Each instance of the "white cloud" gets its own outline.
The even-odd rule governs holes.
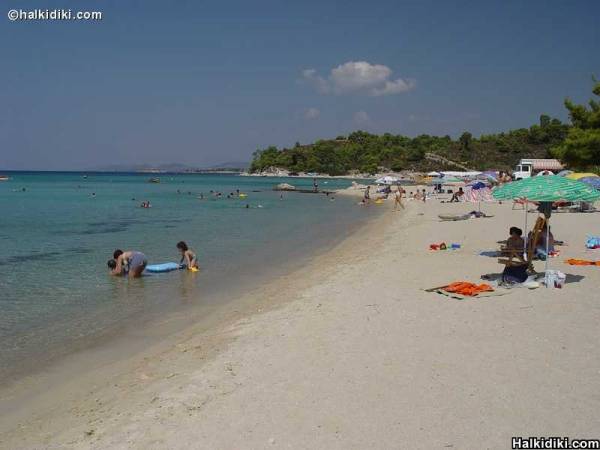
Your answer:
[[[370,118],[368,114],[364,111],[359,111],[354,113],[353,118],[355,123],[359,125],[364,125],[369,123],[370,122]]]
[[[312,120],[317,119],[320,115],[320,110],[316,108],[312,107],[307,109],[304,113],[304,118],[308,120]]]
[[[382,65],[372,65],[366,62],[347,62],[331,70],[330,80],[336,93],[350,92],[365,89],[374,88],[385,83],[391,74],[391,70],[387,67]]]
[[[330,88],[328,83],[325,79],[318,75],[315,69],[305,69],[302,73],[303,78],[315,87],[318,92],[324,94],[329,93]]]
[[[390,79],[393,71],[385,65],[373,64],[363,61],[354,62],[350,61],[333,68],[327,78],[320,76],[315,69],[307,69],[303,70],[302,75],[305,80],[314,86],[319,93],[325,94],[334,93],[339,95],[353,93],[365,93],[372,96],[379,96],[399,94],[414,89],[417,83],[413,80],[398,78],[394,80]]]
[[[383,87],[377,87],[373,88],[372,93],[373,96],[393,95],[409,91],[413,89],[416,84],[414,80],[408,80],[398,79],[394,81],[386,81]]]

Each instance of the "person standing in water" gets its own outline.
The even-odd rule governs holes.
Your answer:
[[[316,178],[313,178],[313,188],[314,192],[318,192],[318,183]]]
[[[198,264],[196,255],[193,251],[189,249],[188,245],[183,241],[179,241],[176,245],[181,254],[181,259],[180,264],[184,264],[188,270],[198,270]]]
[[[143,272],[146,268],[147,262],[146,256],[142,252],[136,251],[123,251],[118,249],[113,252],[113,259],[109,260],[107,264],[110,270],[110,274],[116,276],[121,276],[128,275],[134,278],[141,277]]]

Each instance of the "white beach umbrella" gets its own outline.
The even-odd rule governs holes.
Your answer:
[[[400,181],[397,177],[389,176],[385,176],[375,180],[376,184],[380,184],[389,185],[396,184]]]

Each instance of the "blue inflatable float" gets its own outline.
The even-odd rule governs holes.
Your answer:
[[[185,267],[184,265],[173,262],[166,262],[166,263],[147,265],[145,271],[152,273],[161,273],[168,272],[181,269]]]

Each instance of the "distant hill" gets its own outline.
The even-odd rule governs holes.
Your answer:
[[[150,171],[154,170],[164,172],[180,172],[189,170],[189,167],[182,164],[173,163],[169,164],[161,164],[157,165],[145,164],[114,164],[93,168],[90,170],[109,172],[129,172]]]
[[[207,171],[230,170],[236,169],[243,170],[249,167],[250,163],[248,162],[227,162],[210,166],[197,167],[176,163],[171,163],[154,165],[148,164],[137,164],[133,165],[125,164],[114,164],[91,169],[95,171],[114,172],[162,172],[183,173]]]
[[[363,131],[356,131],[346,136],[339,136],[334,139],[326,139],[303,145],[297,143],[293,148],[284,148],[270,147],[254,152],[250,171],[259,172],[270,167],[284,168],[292,172],[314,172],[335,175],[343,175],[353,172],[373,174],[379,172],[409,170],[417,171],[446,170],[455,170],[459,167],[481,170],[491,169],[502,170],[512,170],[520,158],[545,158],[551,156],[550,149],[563,142],[570,127],[543,114],[539,123],[528,128],[523,128],[495,134],[483,135],[476,138],[466,131],[457,139],[453,139],[449,136],[439,136],[421,135],[414,138],[386,133],[382,135],[371,134]]]
[[[229,161],[231,162],[226,162],[207,167],[205,168],[210,169],[246,169],[250,166],[250,162],[248,161]]]

